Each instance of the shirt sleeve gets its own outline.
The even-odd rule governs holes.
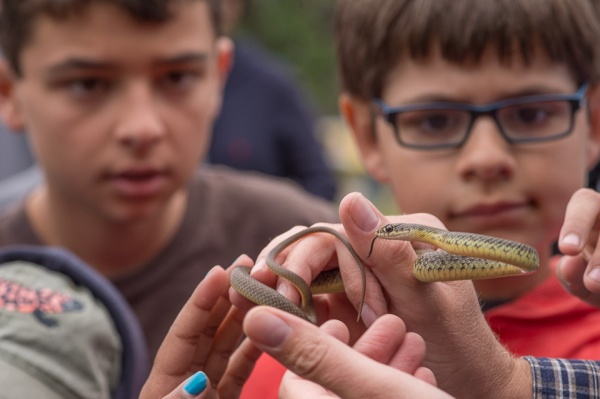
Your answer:
[[[529,362],[532,370],[533,386],[533,399],[552,398],[578,398],[582,399],[593,398],[600,398],[600,361],[561,359],[539,358],[527,356],[523,358]]]

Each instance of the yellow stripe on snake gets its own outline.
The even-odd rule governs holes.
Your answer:
[[[388,224],[376,230],[369,255],[377,238],[402,240],[432,244],[441,250],[435,251],[417,251],[418,256],[413,269],[414,276],[420,281],[427,282],[492,278],[530,273],[536,270],[539,262],[538,255],[534,248],[517,242],[483,235],[469,233],[451,232],[422,225],[402,224]],[[278,264],[275,257],[292,244],[307,235],[321,232],[334,235],[347,247],[360,269],[362,276],[362,296],[359,309],[359,318],[365,297],[366,279],[364,267],[361,260],[345,237],[334,229],[324,226],[314,226],[301,231],[283,240],[269,252],[265,260],[267,265],[271,271],[289,281],[298,289],[301,297],[301,307],[297,306],[275,290],[257,281],[250,276],[250,267],[240,266],[235,267],[231,274],[231,286],[244,297],[257,304],[273,306],[308,320],[316,324],[317,320],[311,294],[344,292],[343,282],[338,269],[329,270],[321,273],[309,286],[301,277]]]

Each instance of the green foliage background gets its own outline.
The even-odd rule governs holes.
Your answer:
[[[246,17],[238,31],[238,35],[248,35],[262,43],[266,48],[281,58],[292,68],[306,92],[311,96],[321,116],[339,116],[337,103],[339,84],[336,69],[333,34],[332,14],[335,0],[246,0],[248,7]],[[331,159],[338,181],[338,202],[347,192],[360,191],[372,200],[384,213],[393,214],[398,212],[390,190],[373,182],[362,168],[358,153],[342,121],[336,118],[331,118],[331,125],[325,124],[320,136]]]
[[[337,114],[337,105],[338,83],[335,67],[335,59],[332,34],[333,29],[331,20],[334,0],[249,0],[246,17],[241,26],[239,35],[249,35],[258,40],[268,49],[280,57],[291,67],[298,77],[304,88],[312,98],[321,114]]]

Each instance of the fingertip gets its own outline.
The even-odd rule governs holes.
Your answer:
[[[205,391],[208,386],[208,379],[205,373],[201,371],[198,371],[187,380],[182,388],[188,395],[196,396],[200,394]]]
[[[377,316],[373,310],[368,304],[364,303],[363,302],[362,308],[360,312],[360,317],[364,324],[368,327],[372,326],[375,321],[377,320]]]
[[[268,270],[265,258],[262,258],[258,260],[252,269],[251,275],[255,276],[256,273],[262,273],[267,270]]]
[[[274,310],[261,305],[249,311],[244,319],[243,326],[244,331],[248,338],[260,349],[271,354],[272,351],[282,346],[286,341],[292,332],[292,328],[285,319],[285,315]]]
[[[342,322],[338,320],[333,319],[325,322],[319,328],[326,333],[331,336],[348,345],[350,338],[350,333],[348,327]]]
[[[596,294],[600,294],[600,266],[597,266],[590,269],[587,273],[584,278],[584,283],[586,288],[592,293]]]
[[[229,299],[232,304],[236,307],[243,311],[248,311],[257,305],[243,296],[232,287],[229,287]]]
[[[426,367],[420,367],[415,371],[414,376],[415,377],[429,384],[437,387],[437,381],[435,375],[432,370]]]
[[[562,252],[570,254],[575,254],[581,250],[581,239],[580,235],[572,232],[569,232],[562,237],[559,242],[559,246]]]
[[[555,272],[558,279],[563,286],[569,293],[582,299],[586,298],[591,293],[586,287],[584,281],[587,263],[581,256],[563,256],[557,264]]]
[[[372,233],[380,224],[380,215],[375,207],[365,196],[360,193],[352,193],[344,198],[343,209],[347,209],[349,220],[345,221],[351,221],[361,232]],[[342,204],[340,204],[340,218],[345,219],[342,214]]]
[[[215,265],[214,267],[210,269],[206,276],[208,276],[217,272],[220,270],[225,270],[219,265]]]

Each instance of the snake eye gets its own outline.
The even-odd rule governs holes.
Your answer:
[[[392,224],[389,224],[385,226],[384,229],[386,233],[392,233],[394,230],[394,228]]]

